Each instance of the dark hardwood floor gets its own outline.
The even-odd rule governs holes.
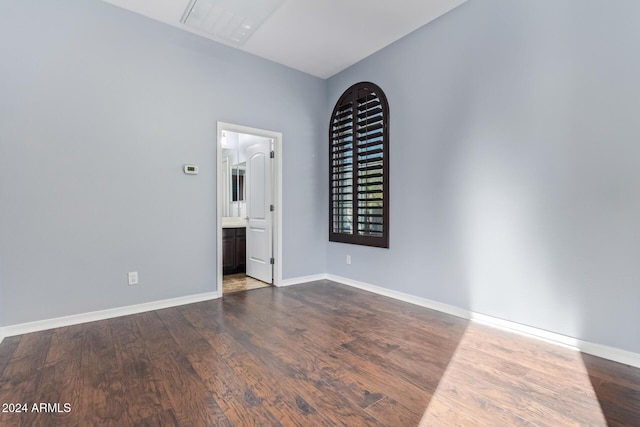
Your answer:
[[[325,281],[285,288],[267,288],[225,295],[223,299],[7,338],[0,345],[0,404],[27,404],[27,413],[0,412],[1,426],[207,426],[211,425],[356,426],[481,426],[571,426],[640,425],[640,369],[633,368],[352,288]],[[33,404],[49,403],[48,411],[33,412]]]

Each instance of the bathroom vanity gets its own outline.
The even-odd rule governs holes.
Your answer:
[[[231,274],[246,272],[246,223],[244,219],[236,218],[231,218],[227,222],[223,217],[222,240],[223,266],[223,274]]]

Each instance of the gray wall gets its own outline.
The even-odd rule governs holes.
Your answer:
[[[0,278],[2,326],[216,290],[216,209],[215,192],[216,120],[282,132],[284,152],[284,257],[283,274],[286,278],[325,272],[325,197],[316,197],[325,190],[324,141],[325,85],[324,81],[150,20],[96,0],[37,1],[33,0],[3,0],[0,4]],[[199,176],[185,176],[180,169],[185,162],[200,165]],[[139,271],[141,284],[135,288],[127,286],[127,271]]]
[[[581,0],[543,1],[473,0],[329,80],[325,124],[336,100],[350,84],[368,79],[385,89],[391,108],[391,209],[390,250],[330,243],[327,250],[328,272],[578,338],[640,353],[640,119],[640,25],[640,3],[633,0]],[[352,255],[353,265],[345,265],[345,255]]]

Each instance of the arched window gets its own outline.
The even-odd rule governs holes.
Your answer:
[[[385,94],[377,85],[369,82],[361,82],[352,86],[343,93],[334,107],[329,128],[329,187],[330,191],[329,236],[330,241],[388,248],[389,244],[389,116],[389,109]]]

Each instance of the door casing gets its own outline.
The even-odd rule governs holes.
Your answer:
[[[254,135],[267,138],[273,139],[274,160],[271,180],[272,198],[275,208],[273,215],[273,254],[274,258],[273,273],[273,286],[281,286],[282,280],[282,133],[278,132],[218,121],[217,126],[217,156],[216,160],[217,214],[217,233],[216,237],[217,247],[217,292],[220,297],[223,293],[222,282],[223,278],[222,271],[222,221],[224,205],[223,170],[220,163],[222,156],[222,148],[221,143],[223,131]]]

